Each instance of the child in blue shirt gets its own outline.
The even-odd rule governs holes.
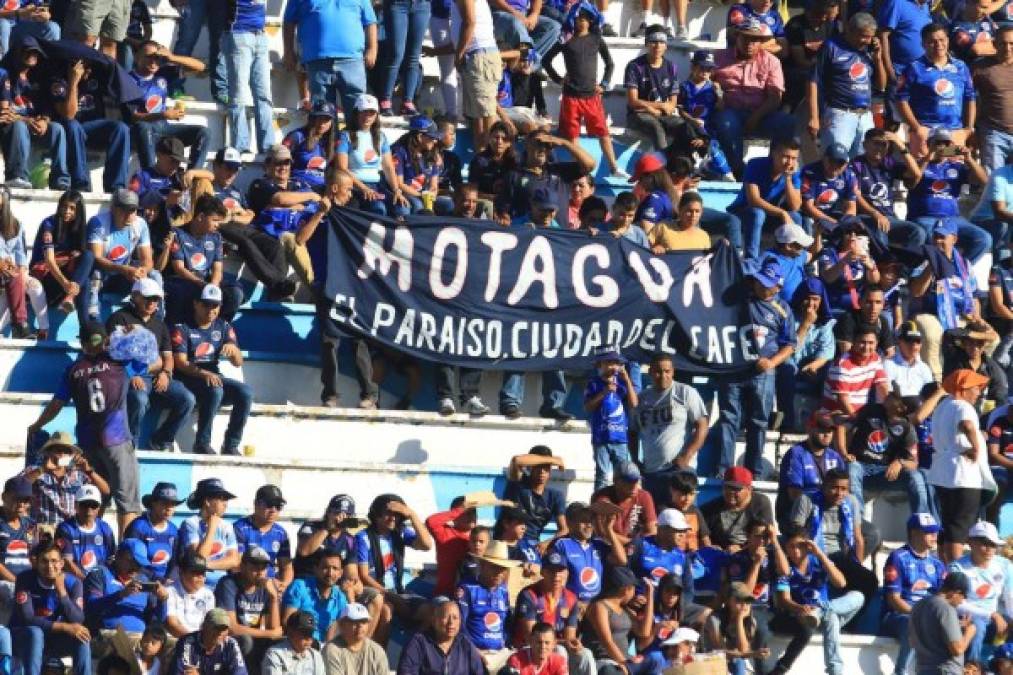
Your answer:
[[[677,97],[679,114],[691,124],[695,126],[698,133],[708,137],[709,145],[706,153],[695,150],[701,156],[707,156],[701,165],[700,169],[710,177],[734,180],[730,166],[714,135],[711,131],[709,125],[714,112],[723,108],[723,93],[719,84],[711,79],[717,64],[713,55],[709,50],[697,50],[691,59],[691,71],[688,79],[680,83]]]
[[[589,413],[595,464],[595,491],[605,486],[611,477],[613,465],[631,461],[627,444],[628,418],[624,402],[632,409],[636,408],[638,401],[637,393],[624,366],[626,362],[616,347],[601,349],[595,357],[595,367],[598,373],[590,378],[584,393],[584,410]]]

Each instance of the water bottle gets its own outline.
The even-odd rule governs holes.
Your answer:
[[[51,160],[47,158],[32,169],[29,175],[29,179],[34,189],[48,189],[49,179],[51,169]]]

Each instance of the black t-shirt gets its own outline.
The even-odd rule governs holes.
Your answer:
[[[525,481],[508,481],[504,495],[504,499],[512,501],[526,514],[526,529],[525,538],[533,540],[539,539],[548,524],[556,521],[565,509],[566,502],[562,492],[555,488],[546,486],[542,494],[537,494],[529,488]]]
[[[798,14],[790,19],[784,26],[786,40],[791,47],[799,46],[804,47],[806,55],[810,60],[814,58],[824,42],[838,33],[838,25],[836,21],[826,21],[821,28],[815,29],[810,26],[804,14]],[[791,63],[795,67],[802,67],[801,64]]]
[[[561,208],[565,202],[565,188],[567,184],[576,180],[586,174],[581,165],[574,161],[560,161],[547,164],[541,174],[537,175],[527,169],[519,168],[510,172],[504,185],[504,190],[498,193],[496,204],[496,212],[509,212],[512,217],[521,217],[529,214],[532,197],[541,187],[557,199],[557,207]]]
[[[854,342],[855,336],[859,329],[871,328],[876,331],[878,340],[878,350],[882,353],[895,346],[895,339],[885,314],[881,313],[878,322],[871,324],[863,320],[859,311],[852,310],[844,313],[838,319],[834,328],[835,338],[839,341]]]
[[[511,172],[516,166],[512,159],[497,161],[485,154],[480,153],[475,155],[469,165],[469,182],[477,184],[480,193],[486,194],[497,195],[503,190]]]
[[[113,313],[106,322],[106,328],[111,334],[118,326],[127,327],[138,325],[152,332],[157,340],[159,352],[164,353],[173,351],[169,331],[165,323],[154,314],[146,323],[137,315],[132,305],[128,305]]]
[[[769,497],[754,490],[750,502],[743,511],[733,511],[727,508],[722,496],[703,505],[701,509],[710,531],[712,544],[725,549],[732,544],[743,546],[747,539],[746,529],[751,521],[758,520],[768,523],[774,523],[773,511]]]
[[[855,431],[848,449],[864,464],[885,466],[896,460],[915,460],[917,451],[917,436],[913,427],[907,420],[890,421],[887,416],[885,407],[877,402],[863,407],[858,414],[855,423]]]

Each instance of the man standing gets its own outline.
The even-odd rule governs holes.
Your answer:
[[[54,397],[28,430],[30,434],[35,434],[56,417],[68,402],[74,401],[77,417],[75,433],[84,453],[110,487],[117,507],[118,532],[121,537],[127,526],[141,511],[139,488],[139,470],[127,419],[126,399],[129,378],[147,369],[146,365],[124,364],[114,360],[107,352],[108,338],[105,328],[100,323],[90,322],[82,326],[80,337],[83,353],[67,370]]]
[[[698,392],[691,385],[674,382],[674,364],[671,356],[660,352],[652,358],[649,371],[652,383],[641,392],[632,420],[638,431],[644,474],[643,479],[644,488],[650,493],[656,503],[664,503],[668,497],[668,487],[672,471],[696,469],[698,452],[705,442],[709,427],[707,408]]]
[[[1013,155],[1013,25],[1005,24],[999,28],[994,41],[996,55],[977,63],[974,71],[973,84],[978,93],[978,131],[980,135],[983,164],[989,172],[993,172],[1005,165],[1009,156]]]
[[[909,639],[916,655],[916,668],[918,672],[934,672],[946,675],[963,675],[964,654],[977,631],[967,615],[960,617],[956,608],[966,600],[970,590],[970,582],[962,572],[951,572],[946,576],[938,593],[916,604],[912,610],[909,628]]]
[[[144,448],[140,436],[142,423],[152,403],[156,418],[160,418],[162,410],[168,411],[165,418],[152,433],[148,445],[155,450],[168,452],[172,450],[175,438],[181,427],[188,419],[195,405],[195,398],[184,385],[173,377],[172,346],[169,331],[165,324],[157,315],[157,310],[164,294],[158,283],[151,279],[145,278],[135,282],[130,295],[130,304],[112,314],[106,323],[107,331],[112,332],[121,327],[127,331],[137,325],[151,332],[156,338],[162,362],[156,370],[133,376],[127,396],[128,421],[135,448]]]
[[[328,102],[339,104],[348,116],[353,110],[356,96],[366,92],[367,85],[366,70],[374,67],[377,57],[377,20],[372,4],[365,0],[354,0],[350,2],[314,2],[310,0],[290,0],[286,5],[283,19],[284,67],[294,75],[298,70],[297,58],[301,59],[309,84],[312,103]]]
[[[207,612],[199,630],[184,636],[177,642],[169,672],[175,675],[247,675],[247,669],[237,642],[229,636],[229,617],[223,609],[215,608]]]
[[[919,0],[885,0],[880,7],[878,15],[878,30],[887,79],[894,84],[902,74],[906,66],[924,54],[920,33],[923,27],[931,23],[930,3]]]
[[[265,30],[266,20],[266,3],[261,0],[235,0],[226,4],[231,15],[226,17],[227,26],[222,39],[222,56],[226,63],[228,90],[227,118],[231,137],[241,153],[251,152],[250,135],[246,111],[247,107],[253,106],[257,137],[257,150],[264,153],[275,144],[272,113],[271,68],[269,53],[269,37]]]
[[[808,129],[814,140],[818,138],[824,149],[837,144],[843,146],[851,157],[858,155],[866,132],[874,126],[871,108],[873,90],[882,90],[886,85],[886,74],[876,33],[876,21],[870,14],[860,12],[851,16],[844,36],[836,36],[825,42],[817,55],[808,87],[809,115]]]

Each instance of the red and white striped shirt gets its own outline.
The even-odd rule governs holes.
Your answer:
[[[888,380],[882,360],[877,354],[862,362],[856,361],[849,352],[830,367],[824,386],[822,406],[828,410],[842,410],[841,395],[845,396],[854,413],[871,401],[873,391],[878,385],[886,384]]]

